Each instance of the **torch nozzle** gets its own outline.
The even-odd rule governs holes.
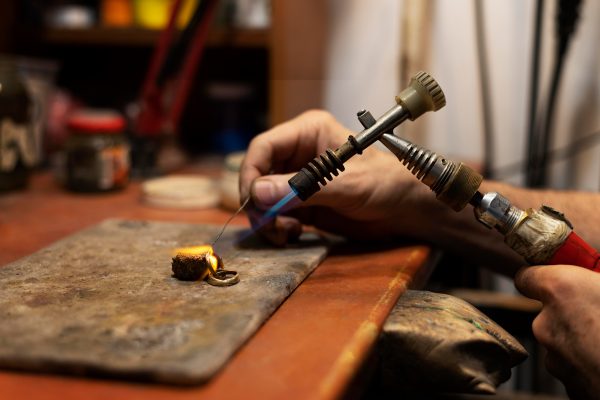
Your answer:
[[[440,156],[436,153],[414,144],[406,140],[390,134],[383,134],[380,140],[408,169],[414,175],[431,189],[440,201],[444,202],[456,211],[460,211],[468,204],[476,200],[479,187],[483,179],[481,175],[463,163],[458,163]]]

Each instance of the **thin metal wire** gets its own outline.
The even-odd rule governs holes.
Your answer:
[[[212,243],[211,246],[215,247],[214,246],[216,243],[221,237],[229,224],[246,206],[249,203],[250,197],[249,195],[240,207],[226,222],[220,232]]]

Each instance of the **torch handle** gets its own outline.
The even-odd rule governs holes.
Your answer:
[[[559,264],[563,264],[580,266],[595,272],[600,272],[600,253],[586,242],[574,232],[571,232],[563,244],[555,253],[548,263],[554,265]]]

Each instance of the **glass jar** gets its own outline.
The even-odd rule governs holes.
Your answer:
[[[70,134],[65,147],[65,171],[64,176],[66,187],[73,191],[86,192],[101,192],[124,188],[128,184],[130,171],[129,146],[123,133],[125,128],[125,119],[115,111],[86,109],[73,114],[68,121],[68,126]]]
[[[36,161],[37,157],[31,118],[31,102],[25,87],[17,72],[17,68],[13,60],[6,58],[0,58],[0,192],[22,188],[26,186],[30,172]]]

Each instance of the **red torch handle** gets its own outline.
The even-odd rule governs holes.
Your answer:
[[[600,253],[581,238],[576,233],[572,232],[560,248],[556,252],[550,260],[548,264],[563,264],[580,266],[596,272],[600,272]]]

